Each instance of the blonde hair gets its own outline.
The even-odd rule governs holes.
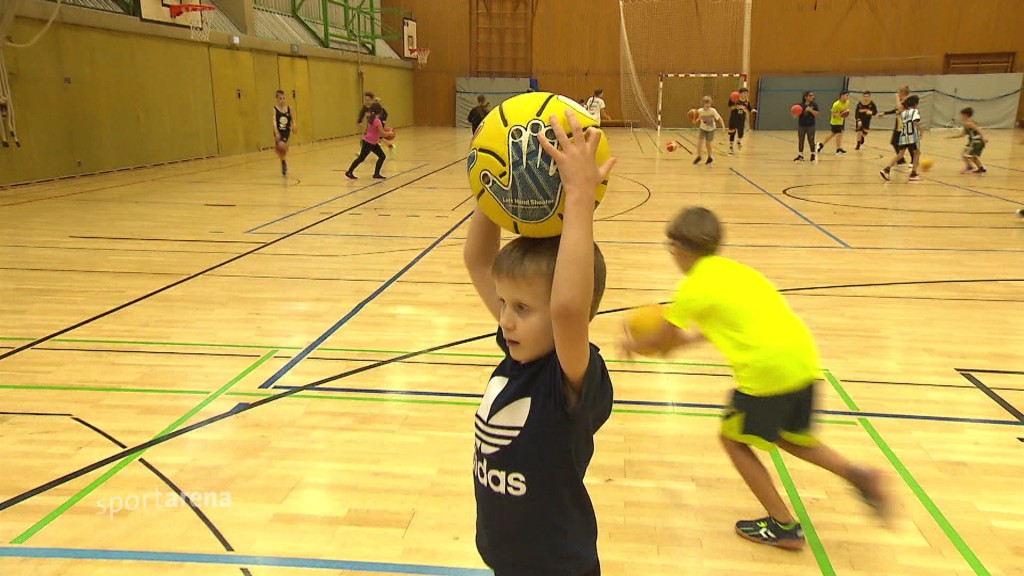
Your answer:
[[[666,231],[667,237],[684,249],[699,256],[709,256],[717,252],[723,236],[720,222],[713,212],[703,207],[688,207],[679,213],[668,225]]]
[[[704,103],[708,103],[712,102],[712,97],[709,95],[707,95],[702,98],[702,102]]]
[[[549,289],[552,285],[561,236],[547,238],[536,238],[518,237],[507,244],[499,251],[492,265],[493,277],[517,280],[542,279],[546,282]],[[590,311],[590,319],[595,317],[605,289],[607,271],[605,262],[599,247],[594,243],[594,285]]]

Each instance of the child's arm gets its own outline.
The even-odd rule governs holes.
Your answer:
[[[716,121],[721,127],[721,128],[725,129],[726,125],[725,125],[723,117],[719,114],[717,110],[715,110],[715,117]]]
[[[987,144],[988,143],[988,139],[979,125],[972,120],[966,123],[965,125],[970,125],[970,127],[974,129],[981,137],[983,142]]]
[[[500,312],[500,305],[492,273],[492,264],[499,250],[501,233],[500,228],[487,217],[478,205],[471,218],[464,248],[464,262],[472,282],[481,299],[495,320],[499,320]]]
[[[820,112],[816,109],[814,108],[812,104],[805,104],[804,106],[805,112],[809,112],[810,113],[815,117],[819,116]]]
[[[590,360],[589,326],[594,287],[594,253],[593,216],[596,188],[606,179],[615,161],[612,157],[599,167],[594,156],[603,133],[593,128],[584,133],[575,112],[566,109],[566,116],[573,133],[573,141],[569,140],[557,119],[552,114],[550,121],[560,146],[558,150],[545,138],[539,138],[543,149],[557,164],[565,196],[563,227],[551,290],[550,307],[556,353],[563,373],[568,394],[567,403],[571,408],[579,399],[585,374]]]

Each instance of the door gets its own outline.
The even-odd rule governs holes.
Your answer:
[[[251,52],[214,48],[209,49],[213,83],[214,103],[219,151],[221,155],[236,154],[257,151],[258,137],[257,106],[262,104],[267,107],[273,106],[273,99],[263,102],[257,102],[253,57]]]
[[[291,142],[300,143],[309,143],[312,139],[312,117],[308,63],[306,59],[302,57],[278,56],[279,77],[281,89],[285,91],[286,99],[291,107],[297,131],[292,134]]]

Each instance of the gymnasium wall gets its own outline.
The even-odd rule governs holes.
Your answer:
[[[1024,71],[1024,4],[1019,0],[987,0],[983,2],[965,2],[961,0],[902,0],[898,2],[881,2],[858,0],[758,0],[753,2],[751,70],[754,75],[843,75],[847,76],[943,74],[946,53],[1017,52],[1013,72]],[[1024,118],[1024,96],[1022,96],[1017,118]]]
[[[300,143],[357,134],[356,120],[361,101],[356,62],[223,47],[133,32],[57,23],[31,48],[5,50],[15,106],[20,147],[0,148],[0,185],[81,174],[194,158],[251,152],[272,146],[274,92],[279,88],[287,90],[299,130],[291,141]],[[389,124],[398,127],[413,124],[412,70],[407,67],[362,63],[366,89],[381,93],[389,113]],[[43,21],[18,18],[10,35],[22,43],[42,29]]]
[[[987,0],[978,3],[959,0],[755,0],[752,4],[750,84],[755,87],[758,76],[832,76],[943,73],[945,53],[1017,52],[1014,71],[1024,71],[1024,3],[1020,0]],[[595,87],[604,87],[610,116],[622,117],[619,0],[536,0],[533,9],[531,76],[537,78],[541,89],[584,98]],[[655,76],[661,71],[690,72],[739,72],[742,65],[742,1],[698,0],[651,2],[624,0],[636,67]],[[441,9],[435,0],[384,0],[384,5],[411,11],[418,22],[419,45],[433,49],[428,66],[415,74],[416,124],[452,126],[455,118],[454,89],[456,77],[476,75],[471,58],[473,47],[471,16],[475,0],[449,0]],[[1024,119],[1024,98],[1018,114]],[[656,92],[656,85],[643,87]]]

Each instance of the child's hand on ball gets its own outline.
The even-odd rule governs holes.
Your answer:
[[[573,136],[571,141],[554,114],[548,118],[559,145],[557,149],[541,134],[536,135],[545,152],[555,160],[566,195],[567,200],[576,196],[585,195],[592,201],[598,186],[607,178],[617,159],[609,158],[599,167],[595,158],[602,133],[599,129],[592,129],[584,132],[575,113],[567,108],[565,112]]]

